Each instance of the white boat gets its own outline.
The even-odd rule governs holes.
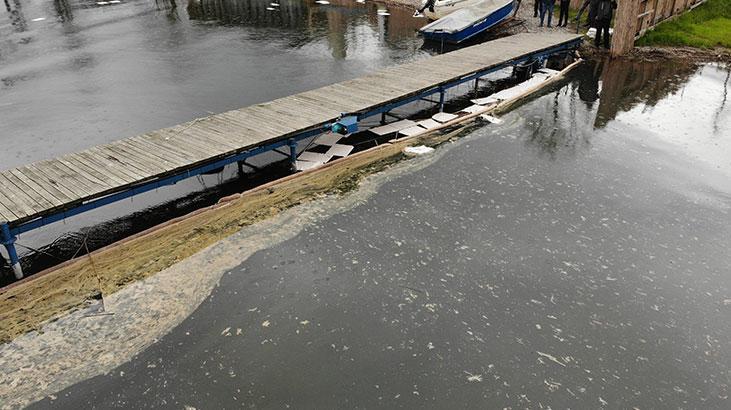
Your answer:
[[[460,9],[472,6],[480,2],[482,0],[422,0],[420,9],[422,14],[431,20],[437,20],[451,13]]]

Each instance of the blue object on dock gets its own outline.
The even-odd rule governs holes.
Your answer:
[[[419,32],[425,39],[429,40],[442,41],[456,44],[464,41],[478,34],[487,30],[504,21],[513,14],[516,4],[516,0],[485,0],[472,6],[458,10],[427,25],[421,28]]]
[[[342,116],[338,121],[333,124],[331,128],[332,132],[340,134],[345,135],[357,132],[358,128],[358,120],[357,116]]]

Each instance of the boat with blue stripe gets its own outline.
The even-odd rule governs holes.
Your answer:
[[[456,44],[460,43],[497,25],[514,16],[517,0],[482,0],[468,7],[459,9],[421,28],[419,32],[425,39]]]

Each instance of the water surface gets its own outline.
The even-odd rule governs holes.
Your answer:
[[[725,102],[730,68],[711,65],[623,63],[585,63],[564,83],[503,117],[503,125],[485,125],[469,130],[461,141],[440,148],[440,158],[422,169],[393,177],[359,206],[305,226],[299,235],[256,253],[225,274],[213,292],[196,311],[155,344],[113,371],[77,384],[37,404],[37,408],[122,407],[273,407],[340,408],[344,407],[523,408],[728,408],[731,328],[727,319],[731,308],[731,255],[731,177],[729,160],[731,113]]]

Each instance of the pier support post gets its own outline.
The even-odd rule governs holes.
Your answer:
[[[439,93],[440,91],[439,108],[439,112],[443,112],[444,108],[445,94],[445,90],[442,88],[440,88]]]
[[[238,161],[237,164],[238,177],[240,178],[243,177],[244,173],[243,165],[243,161]]]
[[[293,172],[295,169],[296,171],[297,150],[297,142],[293,139],[289,139],[288,141],[288,145],[290,149],[290,160]]]
[[[9,226],[7,222],[2,221],[0,224],[0,243],[5,246],[9,257],[10,266],[12,267],[16,279],[23,279],[23,273],[22,269],[14,244],[17,238],[11,235]]]
[[[385,112],[381,113],[381,118],[380,123],[381,125],[385,125],[386,123],[386,118],[387,114],[388,113]]]

